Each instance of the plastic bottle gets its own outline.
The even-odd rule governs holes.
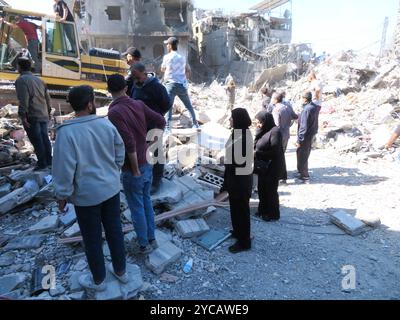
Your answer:
[[[185,265],[184,265],[183,269],[184,273],[188,274],[191,270],[193,266],[193,260],[191,257]]]

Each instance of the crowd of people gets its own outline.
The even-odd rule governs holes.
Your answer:
[[[107,118],[97,116],[94,89],[89,86],[74,87],[69,91],[68,100],[75,113],[75,118],[65,122],[57,128],[56,139],[53,150],[48,135],[48,126],[51,109],[51,100],[46,86],[43,81],[31,72],[32,61],[23,57],[18,60],[18,69],[20,76],[16,82],[16,89],[19,101],[19,116],[37,155],[37,171],[51,167],[55,191],[60,211],[64,213],[69,202],[74,205],[84,244],[85,251],[91,273],[80,276],[79,282],[85,288],[101,291],[106,289],[105,281],[107,269],[123,283],[130,281],[126,272],[126,253],[120,213],[120,198],[121,180],[131,213],[131,217],[137,236],[137,247],[140,254],[147,254],[159,247],[155,238],[155,215],[150,195],[160,187],[164,170],[164,161],[148,161],[162,158],[164,151],[160,142],[164,131],[170,127],[174,99],[178,95],[192,116],[193,128],[200,128],[188,92],[188,77],[190,70],[183,56],[178,53],[178,40],[172,37],[164,42],[168,50],[161,67],[164,77],[163,85],[155,75],[147,72],[140,51],[131,46],[124,54],[130,67],[127,77],[117,74],[108,77],[107,86],[112,99]],[[228,191],[232,224],[232,237],[238,241],[228,249],[231,253],[237,253],[250,250],[252,246],[250,212],[250,203],[255,177],[260,202],[257,215],[267,222],[279,221],[281,215],[278,189],[280,183],[286,184],[288,179],[285,156],[289,143],[291,126],[298,121],[298,132],[296,141],[298,181],[307,184],[310,179],[308,164],[314,139],[319,127],[318,122],[322,99],[322,87],[313,71],[309,75],[310,89],[302,95],[303,110],[298,116],[284,93],[265,88],[262,92],[266,98],[255,118],[256,132],[254,138],[250,130],[253,121],[245,108],[234,108],[234,97],[235,83],[233,78],[226,82],[230,96],[228,110],[231,114],[232,134],[226,146],[224,185],[220,192]],[[105,265],[102,247],[102,231],[103,227],[113,262],[109,265]],[[386,147],[391,147],[400,134],[399,126]],[[61,1],[56,1],[63,11],[63,18],[68,15]],[[152,144],[159,144],[154,153],[149,152]],[[154,139],[149,140],[149,133],[155,132]]]

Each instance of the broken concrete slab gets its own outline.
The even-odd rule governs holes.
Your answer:
[[[111,273],[107,271],[106,282],[107,288],[104,292],[100,292],[96,293],[96,300],[103,300],[101,301],[110,300],[125,300],[134,298],[138,293],[143,284],[140,268],[136,265],[131,264],[127,264],[126,269],[127,274],[128,272],[129,284],[123,284],[114,277]]]
[[[171,283],[175,283],[177,282],[179,278],[176,276],[175,276],[165,272],[161,274],[160,279],[161,282]]]
[[[28,233],[28,234],[32,234],[45,233],[53,231],[57,229],[59,224],[59,220],[58,216],[47,216],[33,226],[29,228]]]
[[[199,245],[209,251],[211,251],[218,247],[218,246],[231,237],[231,233],[225,230],[210,230],[210,231],[196,238],[192,239],[193,242]]]
[[[177,261],[180,257],[182,253],[182,250],[174,245],[172,242],[166,242],[159,246],[159,248],[150,253],[146,261],[146,265],[150,270],[156,274],[162,274],[165,268]]]
[[[60,221],[61,223],[64,227],[68,227],[75,223],[76,219],[77,219],[75,210],[73,205],[72,204],[68,204],[67,207],[67,213],[60,216]]]
[[[79,277],[83,274],[80,272],[74,272],[70,277],[68,283],[69,281],[69,292],[74,293],[78,292],[83,290],[82,286],[79,283]]]
[[[9,293],[10,292],[21,287],[26,281],[28,278],[27,274],[23,273],[16,273],[16,274],[4,276],[0,278],[0,295]]]
[[[210,122],[210,123],[205,124],[202,128],[199,144],[203,147],[215,151],[219,151],[225,148],[225,146],[231,134],[231,131],[225,128],[219,124]]]
[[[36,249],[40,248],[42,244],[45,239],[45,236],[41,235],[32,235],[34,236],[19,237],[12,240],[8,243],[4,249],[6,251],[19,250],[23,250]]]
[[[174,204],[178,203],[182,200],[183,196],[183,192],[181,188],[177,188],[175,183],[165,179],[163,179],[160,187],[158,191],[152,197],[153,206],[166,203],[170,204]]]
[[[209,226],[207,224],[204,219],[193,219],[189,220],[183,220],[176,223],[175,228],[182,238],[190,238],[198,236],[203,234],[210,230]]]
[[[367,230],[367,225],[365,224],[360,220],[352,216],[346,212],[342,210],[335,213],[331,216],[331,222],[338,226],[338,227],[342,229],[348,234],[354,236],[360,235],[362,233]]]
[[[13,264],[16,258],[16,254],[11,252],[7,252],[1,255],[0,256],[0,267],[5,267],[9,266]]]
[[[64,231],[63,235],[68,238],[76,236],[80,234],[80,229],[78,224],[76,221],[71,227]]]
[[[5,214],[16,207],[29,201],[34,198],[39,191],[39,185],[34,181],[30,180],[25,183],[24,187],[17,189],[5,196],[0,199],[0,215]]]
[[[12,188],[11,184],[7,183],[1,186],[0,187],[0,197],[2,197],[10,193],[11,192],[11,188]]]

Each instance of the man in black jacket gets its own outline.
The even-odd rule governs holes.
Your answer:
[[[298,140],[297,143],[297,164],[299,175],[300,180],[307,183],[310,179],[308,167],[308,161],[311,153],[312,147],[312,143],[315,136],[318,132],[319,124],[319,115],[321,108],[312,102],[313,97],[311,92],[306,92],[303,96],[303,102],[304,108],[299,118]]]
[[[149,108],[163,116],[169,111],[170,105],[170,99],[166,89],[157,79],[154,74],[148,74],[144,64],[137,62],[131,68],[131,73],[134,80],[133,84],[131,97],[135,100],[139,100],[145,103]],[[153,167],[153,172],[152,195],[159,189],[162,179],[164,171],[164,163],[156,162]],[[148,122],[147,127],[148,131],[155,129],[155,125]],[[154,155],[157,159],[159,155],[157,152],[162,151],[162,145],[159,145],[159,149],[155,150]]]

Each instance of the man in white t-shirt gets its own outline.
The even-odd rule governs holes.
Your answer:
[[[170,111],[168,113],[167,126],[169,127],[172,117],[172,108],[174,104],[175,97],[178,96],[181,100],[192,117],[194,129],[199,127],[193,107],[188,94],[188,84],[187,75],[190,74],[190,69],[186,62],[185,58],[177,52],[179,40],[174,37],[171,37],[163,43],[167,45],[168,54],[164,56],[161,68],[161,70],[164,74],[164,80],[165,86],[170,97],[171,105]]]
[[[309,90],[312,94],[313,98],[313,103],[319,106],[321,106],[322,102],[322,85],[320,81],[318,80],[314,71],[311,71],[308,77],[308,81],[310,82],[310,86]]]

